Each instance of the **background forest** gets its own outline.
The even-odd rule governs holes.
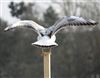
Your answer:
[[[92,27],[68,27],[57,34],[57,42],[59,46],[52,49],[52,78],[100,78],[100,7],[100,2],[96,2],[92,0],[91,1],[91,2],[86,1],[84,2],[71,2],[71,0],[62,0],[62,2],[57,2],[56,0],[52,0],[50,5],[49,5],[47,9],[41,8],[41,6],[38,6],[36,2],[30,3],[20,2],[18,3],[14,2],[10,2],[8,7],[12,16],[12,17],[23,20],[29,19],[34,21],[46,27],[53,25],[56,20],[63,16],[68,16],[72,15],[79,16],[92,19],[98,22],[99,22],[98,26]],[[7,21],[3,20],[3,18],[0,18],[0,78],[43,78],[43,62],[41,54],[41,49],[39,49],[31,45],[32,42],[36,41],[36,33],[28,29],[18,29],[5,32],[4,33],[4,28],[9,25]]]

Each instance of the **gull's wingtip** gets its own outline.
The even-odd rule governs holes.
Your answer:
[[[9,29],[7,26],[4,30],[4,31],[8,31]]]
[[[9,31],[11,28],[12,30],[12,28],[8,26],[8,27],[5,28],[4,31]]]
[[[96,25],[98,24],[99,23],[93,20],[89,19],[89,21],[95,25]]]

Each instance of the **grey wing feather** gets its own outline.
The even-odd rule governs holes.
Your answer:
[[[66,16],[61,18],[57,21],[56,21],[54,25],[48,28],[48,31],[53,33],[52,34],[52,35],[56,33],[58,33],[56,32],[63,28],[67,26],[77,26],[88,25],[86,26],[91,25],[96,25],[98,23],[90,19],[88,20],[81,17],[72,16],[68,17]]]

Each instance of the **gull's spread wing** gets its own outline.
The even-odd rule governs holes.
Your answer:
[[[63,28],[67,26],[83,26],[88,25],[86,26],[95,25],[98,23],[93,20],[89,19],[88,20],[81,17],[72,16],[66,17],[68,16],[65,16],[56,21],[54,25],[48,28],[48,33],[49,31],[51,35],[56,34],[54,33],[58,33],[56,32]]]
[[[38,33],[39,32],[44,30],[45,28],[35,22],[31,20],[21,20],[23,21],[19,21],[12,25],[5,28],[4,30],[6,31],[16,27],[22,28],[25,27],[31,29],[32,29],[36,32]]]

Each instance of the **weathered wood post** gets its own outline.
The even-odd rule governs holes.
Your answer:
[[[42,53],[43,59],[44,63],[43,61],[44,67],[44,78],[51,78],[51,49],[49,48],[47,49],[42,49]]]

